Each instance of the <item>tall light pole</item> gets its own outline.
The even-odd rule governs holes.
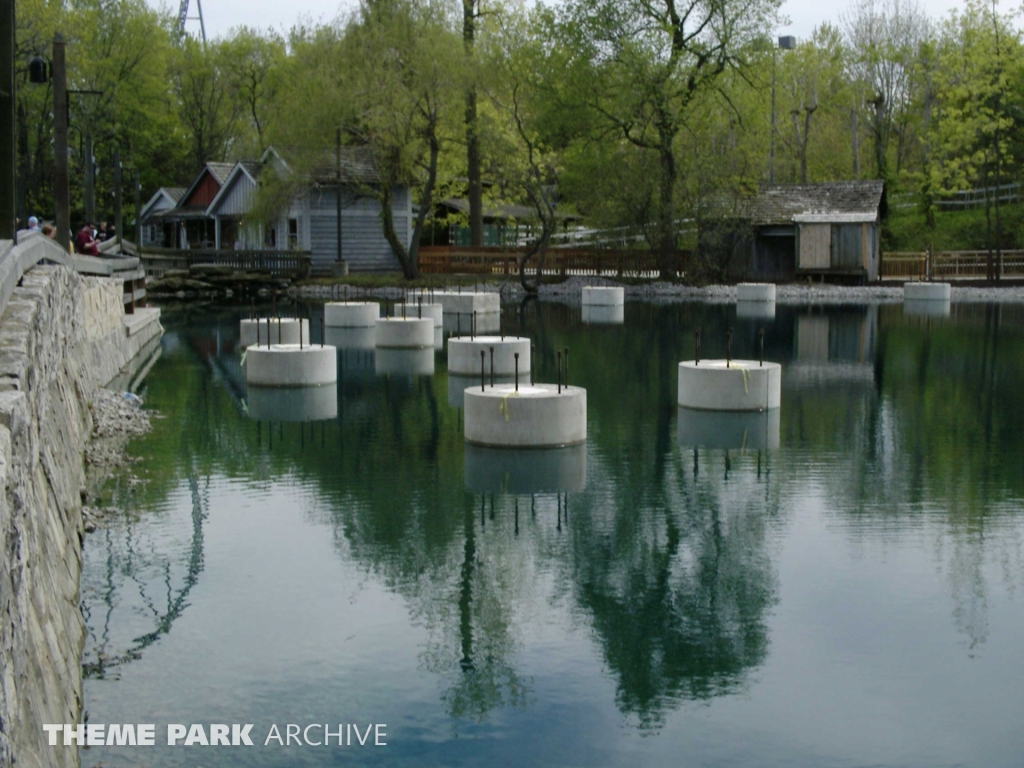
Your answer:
[[[15,15],[14,0],[0,0],[0,52],[0,95],[0,239],[14,240],[16,236],[15,207],[15,179],[16,157],[15,128],[14,58],[15,42]]]
[[[770,163],[769,172],[769,184],[775,184],[775,148],[776,126],[776,46],[772,45],[772,52],[771,105]],[[796,48],[796,38],[792,36],[779,36],[777,49],[790,50]]]
[[[54,198],[54,218],[57,240],[64,250],[68,250],[70,238],[69,182],[68,165],[68,110],[65,44],[63,36],[58,31],[53,38],[52,51],[53,73],[54,150],[53,194]]]

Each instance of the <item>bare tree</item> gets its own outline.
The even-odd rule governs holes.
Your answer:
[[[907,158],[909,133],[913,112],[912,108],[914,72],[922,45],[931,35],[929,19],[916,0],[855,0],[852,10],[842,16],[843,29],[852,54],[850,61],[850,74],[867,91],[865,101],[872,109],[870,128],[874,142],[876,172],[879,178],[889,178],[888,158],[891,145],[896,142],[896,173],[900,170]]]

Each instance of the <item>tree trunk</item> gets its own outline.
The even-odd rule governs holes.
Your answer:
[[[673,149],[674,132],[667,128],[660,128],[659,154],[660,158],[658,217],[658,259],[660,276],[664,279],[676,279],[676,238],[674,218],[674,192],[676,181],[676,170]]]
[[[887,176],[886,153],[886,143],[884,133],[884,108],[885,102],[884,95],[878,94],[872,103],[874,107],[874,129],[876,165],[877,178],[885,180]]]
[[[477,115],[477,94],[475,86],[471,86],[465,96],[465,130],[467,153],[467,193],[469,209],[470,246],[481,247],[483,242],[482,180]],[[472,55],[475,43],[475,30],[476,0],[463,0],[463,41],[467,57]]]
[[[421,194],[421,199],[412,234],[411,241],[408,248],[400,241],[394,228],[391,187],[387,184],[382,185],[380,198],[382,207],[381,216],[385,238],[395,254],[402,268],[404,277],[409,280],[419,278],[418,259],[419,245],[425,221],[432,207],[432,195],[436,180],[439,145],[436,135],[430,135],[429,140],[429,157],[427,174]]]

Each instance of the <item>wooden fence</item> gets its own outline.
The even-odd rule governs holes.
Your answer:
[[[647,251],[604,249],[551,248],[545,253],[543,273],[549,276],[586,276],[601,275],[638,278],[656,277],[659,273],[657,254]],[[480,274],[513,275],[518,273],[518,261],[528,250],[521,248],[453,246],[432,246],[419,248],[419,269],[424,274]],[[528,266],[529,273],[535,274],[537,259],[535,255]]]
[[[162,248],[144,248],[140,257],[148,275],[156,277],[171,269],[187,270],[196,265],[205,264],[228,267],[235,270],[249,272],[267,272],[272,274],[296,278],[309,277],[311,258],[311,253],[307,251],[269,250],[170,249]]]
[[[880,278],[885,279],[943,279],[947,280],[966,279],[984,279],[988,277],[988,266],[989,252],[985,250],[971,250],[969,251],[919,252],[889,252],[883,254],[880,269]],[[1024,250],[1003,250],[1002,255],[1002,267],[1001,276],[1006,277],[1024,277]],[[993,258],[998,262],[997,254],[993,254]]]

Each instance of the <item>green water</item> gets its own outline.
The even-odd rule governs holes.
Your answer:
[[[83,766],[372,765],[475,766],[1019,766],[1024,754],[1024,593],[1024,306],[954,305],[950,318],[905,317],[900,306],[780,308],[773,322],[737,319],[733,306],[627,304],[624,326],[584,326],[578,308],[546,303],[510,309],[505,323],[535,339],[539,380],[555,380],[555,349],[570,348],[570,381],[588,389],[589,440],[580,452],[535,458],[466,454],[459,410],[451,405],[443,351],[432,375],[379,375],[372,351],[345,351],[342,380],[324,405],[335,417],[310,423],[255,420],[264,404],[246,392],[237,346],[237,310],[165,310],[163,353],[146,380],[147,405],[163,414],[152,434],[131,444],[144,485],[115,481],[111,498],[124,511],[86,539],[82,593],[87,622],[85,705],[91,723],[155,723],[159,745],[167,723],[252,723],[253,747],[92,747],[82,751]],[[735,356],[757,356],[759,328],[765,327],[765,358],[784,364],[777,448],[765,448],[753,428],[704,425],[704,434],[733,447],[692,448],[675,404],[677,362],[693,356],[695,328],[703,328],[703,356],[722,356],[730,326]],[[262,745],[269,728],[289,724],[386,723],[386,747]]]

